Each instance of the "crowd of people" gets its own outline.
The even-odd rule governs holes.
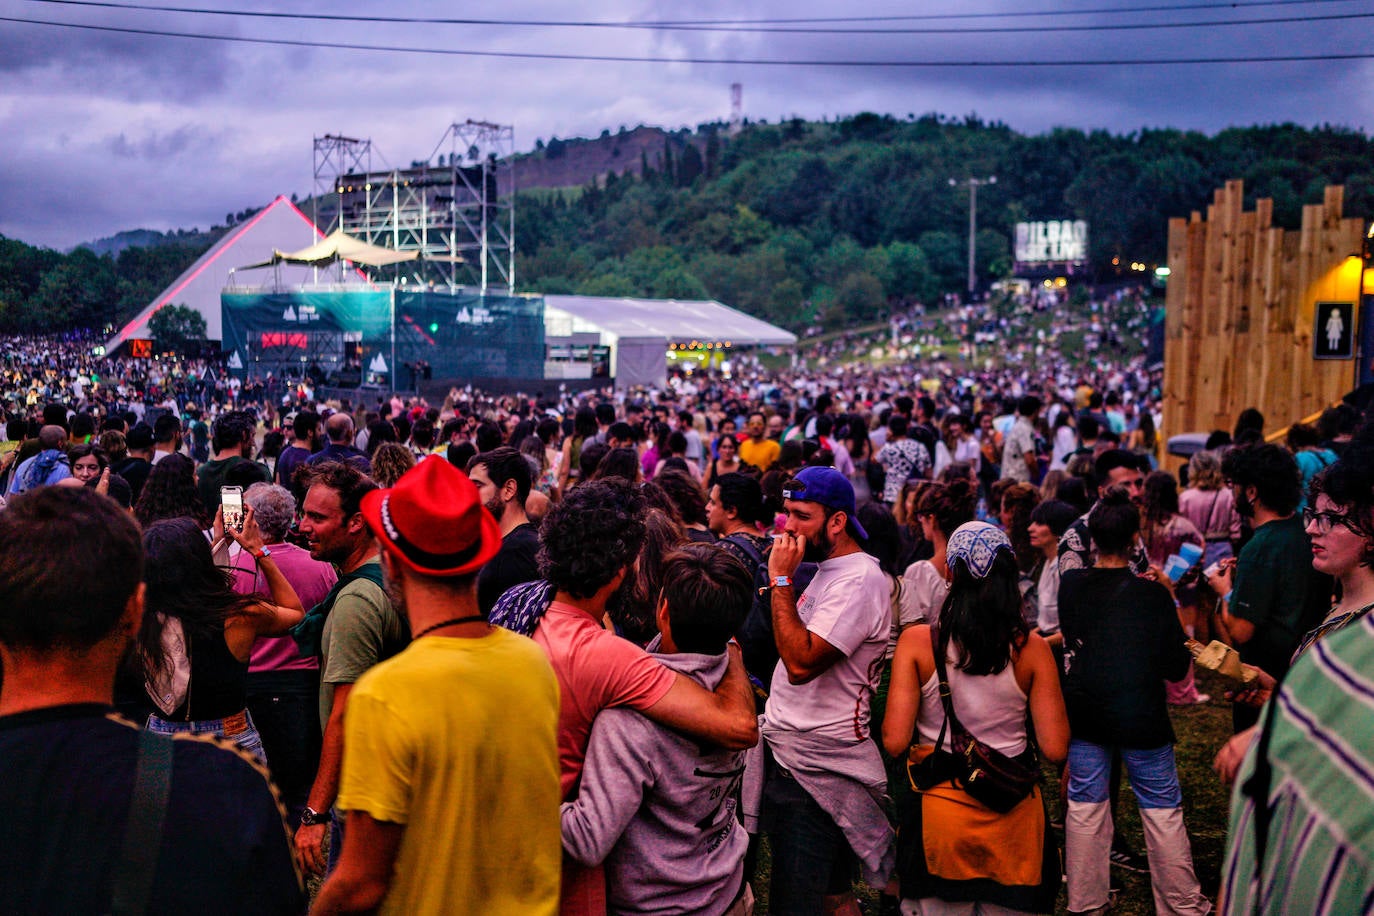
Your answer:
[[[741,362],[730,375],[675,375],[661,391],[497,396],[455,388],[440,406],[397,395],[374,404],[318,403],[303,390],[246,393],[200,362],[92,361],[88,340],[4,341],[6,435],[0,446],[0,769],[9,817],[0,829],[0,886],[16,912],[216,912],[751,913],[764,890],[773,914],[857,914],[860,878],[889,913],[1051,912],[1064,885],[1069,912],[1099,912],[1112,904],[1114,866],[1148,872],[1158,913],[1211,912],[1193,865],[1169,707],[1202,703],[1195,667],[1221,670],[1236,735],[1216,752],[1218,778],[1237,784],[1219,903],[1227,912],[1367,911],[1374,892],[1366,795],[1374,791],[1369,666],[1374,647],[1374,429],[1345,404],[1269,443],[1264,418],[1249,410],[1174,474],[1160,468],[1158,376],[1140,358],[1100,359],[1090,368],[1026,358],[996,368],[835,365],[825,372]],[[1123,774],[1141,810],[1143,856],[1115,830]],[[1047,771],[1062,783],[1054,807],[1041,790]],[[301,874],[325,878],[308,901]]]

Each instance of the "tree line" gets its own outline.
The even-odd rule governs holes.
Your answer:
[[[1014,226],[1024,220],[1081,219],[1088,221],[1090,269],[1097,279],[1113,279],[1135,262],[1158,264],[1164,261],[1168,219],[1206,207],[1213,190],[1234,177],[1245,180],[1248,207],[1260,196],[1274,199],[1275,225],[1297,228],[1303,204],[1320,202],[1326,184],[1344,184],[1347,215],[1374,216],[1374,143],[1358,130],[1328,125],[1310,128],[1288,124],[1227,129],[1214,135],[1171,129],[1148,129],[1125,134],[1062,128],[1031,136],[980,119],[860,114],[837,120],[749,124],[732,137],[722,124],[701,125],[695,133],[676,132],[664,152],[573,189],[520,191],[516,202],[517,275],[525,292],[692,299],[713,298],[786,326],[839,325],[880,319],[895,303],[930,302],[966,286],[968,199],[965,178],[997,176],[997,183],[979,188],[976,271],[983,283],[1009,274]],[[98,256],[84,248],[65,254],[0,237],[0,331],[34,330],[119,323],[144,306],[213,243],[214,233]],[[530,155],[561,156],[568,141],[549,142]]]
[[[968,177],[997,176],[997,183],[979,188],[976,269],[981,283],[1005,276],[1011,268],[1014,225],[1026,220],[1083,219],[1089,223],[1089,263],[1096,280],[1124,275],[1132,262],[1164,263],[1168,219],[1205,208],[1214,189],[1233,177],[1245,180],[1249,206],[1258,197],[1273,197],[1276,225],[1298,227],[1303,204],[1320,202],[1326,184],[1345,184],[1347,214],[1374,215],[1374,144],[1360,132],[1342,127],[1279,125],[1229,129],[1215,134],[1157,128],[1124,134],[1063,128],[1032,136],[974,118],[908,117],[864,113],[836,121],[757,123],[726,139],[722,125],[704,125],[676,158],[669,148],[638,176],[612,173],[576,190],[522,194],[517,205],[517,253],[522,287],[533,292],[716,299],[785,325],[842,324],[880,318],[893,303],[934,300],[967,287]]]

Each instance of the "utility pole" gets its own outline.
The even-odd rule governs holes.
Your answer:
[[[969,223],[968,246],[968,290],[970,301],[975,293],[977,284],[975,260],[976,244],[977,196],[977,188],[982,185],[994,185],[997,180],[995,175],[984,178],[969,177],[965,182],[969,189]],[[955,179],[948,179],[950,187],[956,187],[961,183]]]

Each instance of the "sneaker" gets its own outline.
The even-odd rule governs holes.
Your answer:
[[[1149,874],[1148,861],[1145,857],[1132,851],[1128,847],[1114,845],[1110,853],[1111,865],[1140,874]]]

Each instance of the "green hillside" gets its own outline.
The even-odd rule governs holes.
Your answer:
[[[563,191],[541,187],[519,193],[516,206],[517,276],[524,291],[675,298],[713,298],[793,328],[815,323],[836,327],[879,320],[892,304],[935,301],[966,286],[968,191],[949,182],[996,175],[997,183],[979,189],[977,269],[983,283],[1005,275],[1010,267],[1013,226],[1021,220],[1086,219],[1093,277],[1101,281],[1129,275],[1131,262],[1163,263],[1168,219],[1206,207],[1213,190],[1230,178],[1244,179],[1249,199],[1273,197],[1276,224],[1296,229],[1303,204],[1320,203],[1325,184],[1345,184],[1347,215],[1374,216],[1374,142],[1349,128],[1282,125],[1228,129],[1216,135],[1156,128],[1125,135],[1064,129],[1027,137],[999,124],[935,116],[898,118],[866,113],[833,122],[753,123],[731,138],[720,123],[655,136],[645,127],[624,136],[653,139],[662,149],[615,156],[618,135],[601,138],[611,151],[578,167],[599,177]],[[103,325],[128,318],[193,262],[224,227],[205,234],[169,233],[162,244],[126,247],[114,256],[80,248],[66,255],[0,237],[0,331]],[[562,174],[547,164],[553,141],[523,160],[543,162],[550,181]],[[575,159],[576,141],[559,141],[560,159]],[[602,170],[603,161],[629,160],[621,170]],[[231,225],[254,211],[228,215]]]
[[[1024,136],[1002,125],[932,116],[902,119],[868,113],[829,123],[801,121],[752,125],[730,140],[708,125],[679,156],[660,156],[661,168],[639,175],[614,175],[583,188],[575,199],[545,192],[520,196],[516,213],[520,286],[531,291],[690,298],[709,296],[792,327],[817,319],[830,326],[876,319],[892,301],[931,300],[966,287],[968,193],[949,181],[996,175],[998,183],[979,189],[977,268],[983,282],[1004,275],[1010,267],[1012,230],[1018,220],[1067,218],[1087,220],[1094,277],[1105,280],[1129,271],[1131,262],[1163,263],[1168,219],[1205,207],[1213,190],[1230,178],[1244,178],[1250,198],[1273,197],[1276,224],[1297,227],[1303,203],[1319,203],[1326,183],[1345,184],[1347,214],[1374,215],[1374,143],[1357,131],[1335,127],[1310,129],[1287,125],[1230,129],[1214,136],[1175,130],[1146,130],[1128,135],[1061,129],[1037,136]]]

